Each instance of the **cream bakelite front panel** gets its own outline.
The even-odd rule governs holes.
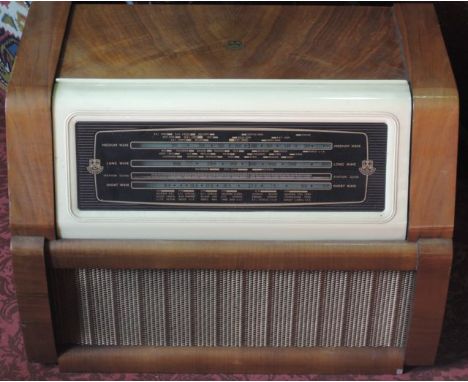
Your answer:
[[[411,96],[408,82],[399,80],[339,81],[313,80],[106,80],[58,79],[54,91],[53,107],[57,228],[60,238],[203,240],[400,240],[406,238],[411,115]],[[307,123],[384,123],[388,126],[385,185],[385,207],[383,211],[246,211],[224,210],[220,211],[198,210],[82,210],[78,208],[75,129],[76,122],[150,122],[159,123],[188,122]]]

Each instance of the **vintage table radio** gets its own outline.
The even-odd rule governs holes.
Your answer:
[[[433,6],[426,4],[399,4],[392,6],[317,5],[89,4],[32,4],[7,98],[7,130],[13,255],[23,332],[29,360],[58,363],[63,371],[246,372],[357,372],[362,373],[401,372],[404,365],[428,365],[434,361],[442,323],[451,262],[458,119],[457,92]]]

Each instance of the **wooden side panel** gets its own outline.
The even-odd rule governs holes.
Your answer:
[[[74,8],[69,35],[60,72],[60,77],[89,78],[243,78],[298,79],[399,79],[406,78],[391,7],[292,5],[271,5],[207,4],[107,5],[77,4]]]
[[[54,214],[53,156],[52,141],[51,96],[58,61],[68,16],[69,4],[60,2],[52,3],[33,3],[30,10],[9,86],[6,104],[8,175],[10,206],[10,221],[12,233],[16,235],[43,236],[51,240],[55,237]]]
[[[140,269],[144,268],[177,269],[270,269],[377,270],[415,270],[417,265],[417,243],[397,242],[327,242],[223,241],[161,241],[139,240],[56,240],[47,243],[47,252],[50,258],[51,266],[55,268],[115,268]]]
[[[451,238],[453,234],[455,203],[455,192],[458,134],[458,96],[456,86],[435,11],[431,4],[400,4],[395,5],[396,19],[400,29],[413,95],[412,139],[408,239],[413,240],[420,238]]]
[[[61,371],[74,372],[120,372],[207,373],[314,373],[324,374],[357,373],[369,374],[374,373],[389,373],[393,374],[401,371],[403,363],[403,350],[398,348],[354,348],[350,349],[340,348],[252,348],[162,347],[75,347],[63,353],[59,358],[59,366]]]
[[[443,322],[452,258],[452,241],[440,239],[423,239],[418,242],[419,257],[413,309],[406,351],[405,361],[406,365],[432,365],[435,360]]]
[[[17,296],[19,307],[21,323],[26,351],[29,360],[47,363],[56,362],[57,357],[56,352],[50,308],[46,272],[46,267],[44,257],[44,238],[40,237],[24,237],[13,236],[11,243],[11,249],[13,258]]]

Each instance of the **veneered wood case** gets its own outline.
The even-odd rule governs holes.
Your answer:
[[[393,23],[393,11],[392,7],[318,6],[302,5],[298,6],[222,5],[181,4],[167,5],[160,4],[156,10],[152,5],[142,5],[130,8],[124,5],[118,5],[107,8],[99,5],[76,5],[71,13],[69,34],[58,76],[65,78],[187,78],[326,79],[405,79],[405,71],[398,32]],[[241,43],[243,47],[232,46],[236,41]]]
[[[434,362],[442,323],[452,252],[458,117],[458,95],[434,10],[431,4],[398,4],[391,6],[171,4],[104,4],[32,3],[8,93],[7,106],[7,133],[12,246],[21,318],[27,353],[31,361],[58,362],[63,371],[226,372],[276,372],[365,373],[400,372],[404,365],[428,365]],[[285,242],[68,240],[58,238],[55,219],[51,103],[55,78],[175,79],[283,79],[362,80],[385,79],[407,80],[411,87],[413,106],[407,240],[388,242]]]

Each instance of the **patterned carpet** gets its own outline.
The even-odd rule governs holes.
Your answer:
[[[10,76],[19,41],[25,22],[29,5],[29,2],[8,2],[0,1],[0,88],[3,92],[6,89]]]
[[[467,233],[468,221],[468,142],[466,135],[466,123],[462,125],[459,178],[457,192],[457,209],[455,243],[455,255],[443,332],[436,365],[432,367],[421,367],[405,370],[404,374],[398,376],[392,375],[371,376],[361,375],[322,376],[318,375],[235,375],[213,374],[204,375],[188,374],[85,374],[59,373],[57,366],[46,366],[35,363],[28,363],[25,356],[22,336],[19,326],[18,306],[16,301],[11,258],[9,249],[7,175],[4,118],[4,94],[0,89],[0,380],[169,380],[468,380],[468,276],[468,237]],[[5,89],[18,43],[18,37],[22,27],[27,4],[0,2],[0,17],[1,87]],[[462,118],[467,113],[462,109]]]

